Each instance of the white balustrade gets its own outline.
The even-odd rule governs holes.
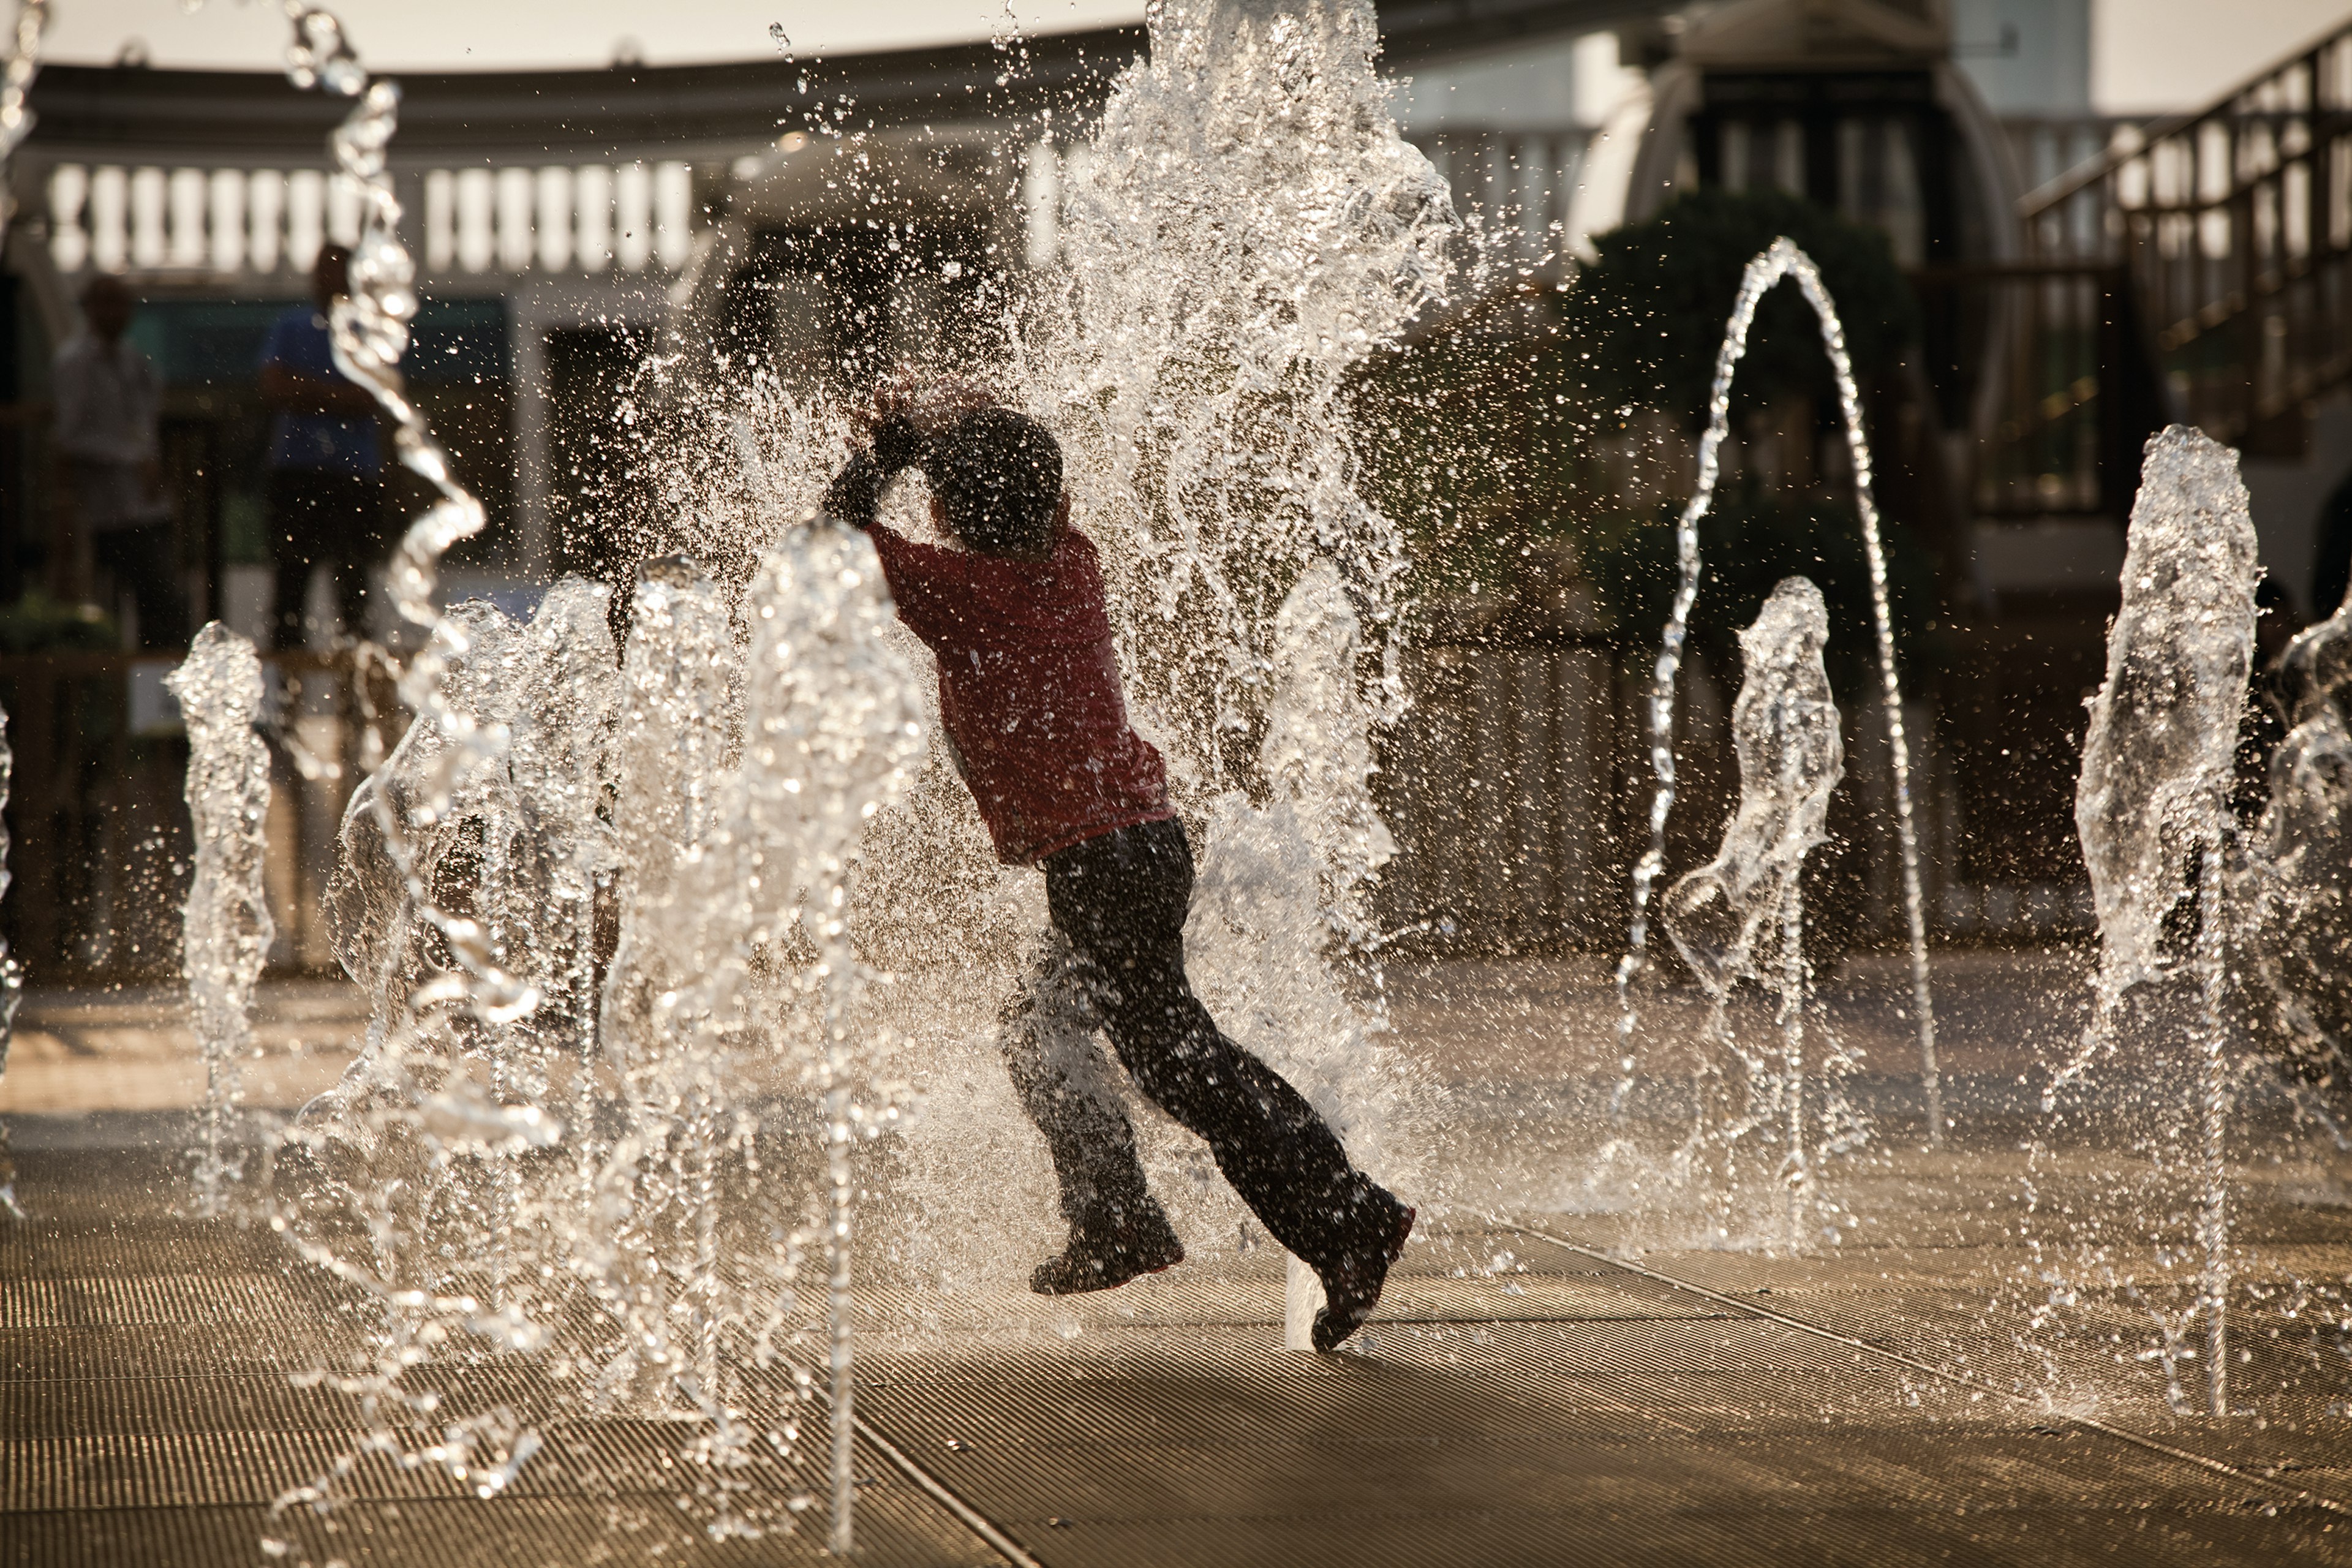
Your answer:
[[[615,232],[614,249],[614,261],[623,271],[635,271],[644,268],[654,255],[651,171],[646,163],[638,162],[620,165],[614,172],[614,189]]]
[[[127,171],[119,167],[103,167],[96,171],[91,179],[89,207],[91,223],[90,263],[103,271],[119,272],[129,264],[129,182]]]
[[[246,175],[238,170],[214,170],[209,182],[209,265],[215,273],[232,274],[244,269],[247,238],[244,222],[249,191]],[[195,237],[201,247],[205,236],[200,232]]]
[[[1057,258],[1059,246],[1060,162],[1052,142],[1041,141],[1032,145],[1026,156],[1022,190],[1024,216],[1025,248],[1028,264],[1034,268],[1050,265]]]
[[[128,250],[131,265],[145,271],[162,268],[168,256],[165,222],[167,186],[163,170],[153,167],[142,167],[131,172],[128,183],[130,229]]]
[[[456,227],[455,256],[457,267],[463,271],[476,273],[490,270],[497,255],[491,218],[495,209],[495,177],[488,168],[468,168],[456,174],[453,217]]]
[[[588,165],[571,172],[573,184],[573,207],[576,224],[576,254],[580,269],[593,273],[604,270],[613,261],[613,170],[604,165]]]
[[[527,168],[508,167],[497,171],[495,178],[496,203],[497,259],[501,271],[522,272],[530,269],[536,248],[533,224],[535,203],[534,172]]]
[[[672,270],[682,268],[692,255],[693,238],[691,230],[692,201],[691,170],[683,163],[665,163],[655,167],[653,181],[653,209],[655,253],[664,266]]]
[[[325,176],[321,171],[306,169],[293,172],[287,177],[287,262],[295,270],[308,270],[325,237]]]
[[[49,169],[36,203],[47,211],[50,256],[60,272],[71,277],[90,270],[194,275],[216,279],[307,271],[322,243],[354,241],[361,210],[356,193],[321,170],[62,163]],[[695,213],[691,168],[682,162],[427,169],[403,192],[417,208],[408,218],[425,278],[467,273],[588,273],[678,268],[692,254]]]
[[[246,262],[253,271],[265,274],[277,271],[285,247],[284,225],[287,209],[286,175],[276,170],[257,170],[247,176],[245,218],[247,235]]]
[[[425,176],[423,184],[423,226],[422,265],[428,274],[447,272],[457,261],[456,175],[449,170],[433,170]]]
[[[353,243],[361,210],[356,192],[318,169],[163,168],[64,163],[48,170],[45,194],[51,257],[61,273],[134,270],[226,278],[307,271],[322,242]],[[690,259],[698,225],[691,166],[684,162],[467,167],[427,169],[404,184],[411,236],[426,279],[457,275],[677,271]],[[1528,266],[1551,255],[1583,162],[1583,135],[1511,135],[1445,132],[1427,149],[1463,206],[1481,211],[1486,227],[1506,237],[1498,258]],[[1066,164],[1087,150],[1032,147],[1021,190],[1028,255],[1034,265],[1056,257]]]
[[[205,264],[207,249],[206,214],[207,182],[204,172],[196,169],[173,170],[167,180],[168,237],[166,253],[169,265],[175,268],[200,268]]]
[[[89,171],[81,165],[65,164],[51,171],[47,194],[53,258],[59,270],[68,274],[79,273],[90,259],[90,235],[83,221],[84,210],[92,192]]]
[[[357,244],[362,221],[362,203],[360,189],[349,180],[332,176],[325,181],[328,235],[337,244],[348,247]]]
[[[1477,216],[1485,232],[1495,237],[1486,254],[1495,263],[1532,268],[1555,258],[1582,168],[1589,136],[1587,132],[1516,133],[1447,132],[1429,136],[1423,149],[1439,174],[1450,183],[1458,210]],[[1026,150],[1020,188],[1025,255],[1031,267],[1047,266],[1058,258],[1066,192],[1082,180],[1091,148],[1083,142],[1058,149],[1041,141]]]

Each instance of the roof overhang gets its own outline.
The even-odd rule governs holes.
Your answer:
[[[845,131],[1031,121],[1050,111],[1060,123],[1085,123],[1097,111],[1118,73],[1147,47],[1140,26],[1024,37],[1014,51],[990,42],[877,52],[793,62],[779,59],[687,66],[616,65],[609,69],[398,74],[404,103],[393,156],[402,164],[447,166],[470,161],[726,157],[824,121]],[[348,110],[343,101],[292,87],[280,73],[49,65],[33,87],[34,153],[52,160],[166,158],[181,165],[320,163],[327,132]],[[1661,0],[1393,0],[1379,6],[1385,59],[1406,65],[1651,16],[1674,7]]]
[[[1694,22],[1682,35],[1680,58],[1703,70],[1815,72],[1857,70],[1925,70],[1949,56],[1948,37],[1932,23],[1871,0],[1738,0]]]

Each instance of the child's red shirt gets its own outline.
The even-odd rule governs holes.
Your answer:
[[[1082,531],[1065,527],[1051,558],[1034,563],[922,544],[877,523],[870,529],[899,616],[938,656],[941,718],[953,755],[1005,864],[1029,864],[1108,831],[1172,816],[1160,753],[1134,732],[1127,717],[1097,551]]]

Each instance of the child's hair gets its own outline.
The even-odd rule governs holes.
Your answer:
[[[992,554],[1034,555],[1045,553],[1053,544],[1063,473],[1062,453],[1054,437],[1036,420],[1010,409],[984,408],[966,413],[929,442],[921,465],[934,497],[941,503],[949,528],[968,549]]]

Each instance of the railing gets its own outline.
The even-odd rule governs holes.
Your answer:
[[[2302,450],[2304,405],[2352,374],[2352,23],[2347,23],[2198,112],[2154,122],[2103,124],[2109,145],[2084,166],[2048,181],[2021,199],[2019,209],[2032,253],[2042,261],[2126,265],[2178,413],[2223,440],[2290,454]]]
[[[1381,916],[1407,952],[1611,949],[1622,941],[1627,870],[1643,815],[1643,655],[1575,630],[1470,626],[1421,637],[1406,655],[1412,710],[1383,744],[1381,802],[1401,847],[1380,889]],[[188,754],[161,684],[175,659],[83,652],[0,656],[0,688],[16,763],[9,814],[14,883],[0,912],[12,949],[40,985],[171,980],[177,974],[192,847],[181,796]],[[2063,822],[2017,837],[2020,803],[2064,791],[2042,775],[2066,760],[2082,714],[2071,686],[2047,707],[2041,744],[2012,726],[1956,731],[1949,763],[1924,708],[1915,712],[1917,779],[1938,931],[1963,940],[2043,936],[2083,925],[2083,888]],[[269,960],[276,972],[328,973],[336,965],[323,906],[341,815],[357,775],[360,709],[348,658],[310,654],[265,655],[273,695],[266,723],[278,758],[268,824],[268,894],[278,934]],[[1844,851],[1816,856],[1817,870],[1843,882],[1813,903],[1825,946],[1892,941],[1901,930],[1882,717],[1866,700],[1847,713],[1849,783],[1831,816]],[[1680,749],[1685,791],[1669,850],[1675,871],[1711,855],[1735,790],[1728,719],[1737,674],[1694,657]],[[2039,650],[2021,644],[2008,658],[2018,667],[1990,712],[2035,685]],[[1958,800],[1958,774],[1991,767],[2014,773],[1973,803]],[[392,692],[379,679],[370,697],[396,727]],[[1971,658],[1990,669],[2001,656],[1979,650]]]
[[[1493,606],[1460,606],[1412,641],[1403,671],[1413,707],[1382,745],[1378,798],[1400,848],[1380,885],[1380,916],[1405,952],[1613,949],[1624,941],[1631,858],[1647,837],[1647,649],[1632,650],[1589,630]],[[1994,632],[1967,648],[1969,674],[1933,696],[1953,723],[1938,723],[1923,700],[1908,714],[1933,929],[1946,938],[1970,941],[2038,940],[2089,928],[2087,889],[2073,844],[2070,779],[2083,717],[2075,667],[2053,668],[2053,644]],[[1824,962],[1844,945],[1897,942],[1903,926],[1885,715],[1865,699],[1845,714],[1849,781],[1831,806],[1832,845],[1809,862],[1809,919]],[[1670,877],[1712,856],[1738,789],[1728,717],[1738,687],[1737,659],[1696,650],[1687,665],[1677,752],[1681,801],[1669,830]]]
[[[799,62],[771,58],[715,65],[513,72],[402,72],[401,130],[391,151],[410,245],[428,279],[547,274],[584,277],[674,271],[685,265],[731,169],[814,129],[888,130],[978,121],[999,126],[1081,121],[1140,41],[1133,30],[1114,28],[1033,38],[1019,46],[1016,75],[1005,49],[986,42]],[[90,268],[198,282],[273,277],[307,268],[323,238],[351,239],[357,215],[325,176],[325,137],[341,110],[331,99],[294,89],[279,73],[103,68],[61,65],[44,69],[34,86],[35,131],[10,170],[29,226],[46,226],[56,267],[68,276]]]
[[[200,281],[305,272],[323,242],[353,243],[359,205],[323,169],[68,163],[50,165],[26,217],[46,230],[52,263],[68,277],[89,269]],[[401,178],[411,245],[428,279],[467,276],[675,271],[689,258],[703,216],[711,174],[686,161],[483,165],[415,171]],[[1522,266],[1541,265],[1558,253],[1588,140],[1582,132],[1533,134],[1455,132],[1424,137],[1424,150],[1454,187],[1457,203],[1503,238],[1493,259]],[[1051,253],[1051,243],[1033,235],[1033,260]]]
[[[1382,878],[1382,916],[1411,948],[1548,948],[1564,943],[1606,948],[1618,934],[1626,903],[1633,731],[1626,725],[1634,700],[1615,648],[1586,636],[1500,637],[1456,634],[1426,639],[1408,651],[1405,676],[1415,707],[1384,748],[1381,803],[1401,848]]]
[[[320,168],[277,169],[64,163],[52,166],[27,218],[45,225],[52,260],[61,273],[136,270],[149,277],[198,280],[306,271],[324,240],[352,244],[358,233],[358,202]],[[691,254],[698,216],[691,164],[669,163],[446,168],[414,173],[402,181],[413,248],[428,278],[484,274],[634,272],[680,268]]]
[[[2126,270],[2118,264],[2062,262],[1990,264],[1928,268],[1912,275],[1923,303],[1929,371],[1942,398],[1944,425],[1978,436],[1969,500],[1973,515],[1992,520],[2125,515],[2137,480],[2141,442],[2164,422],[2160,389],[2152,384],[2153,362]]]

